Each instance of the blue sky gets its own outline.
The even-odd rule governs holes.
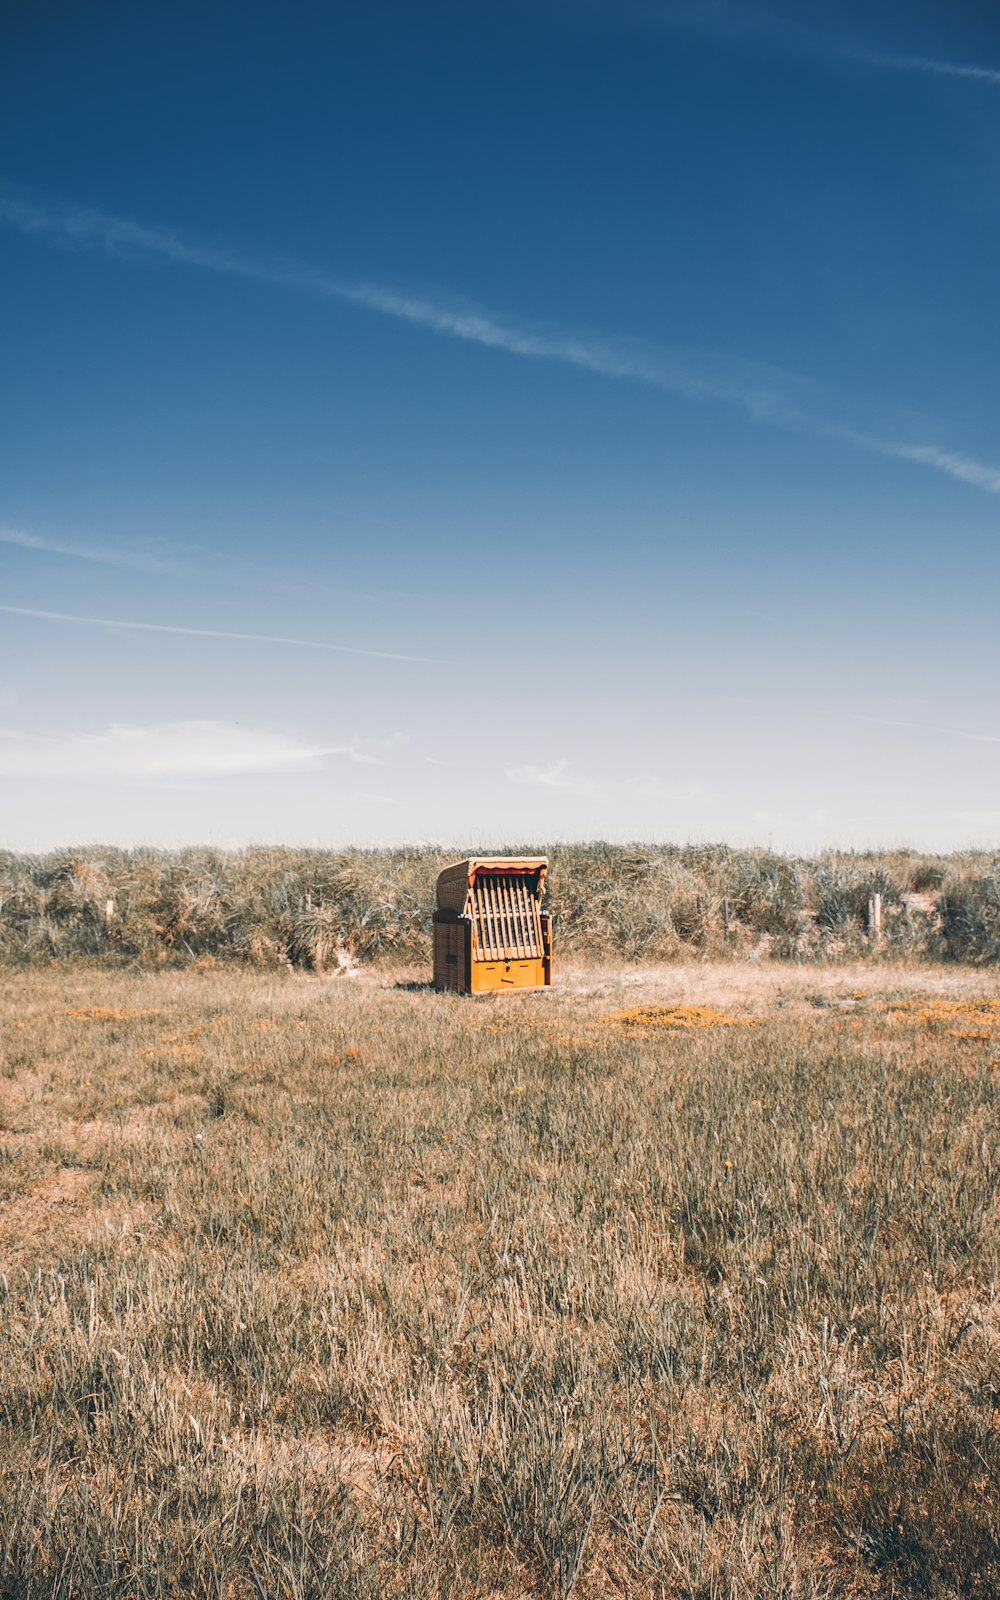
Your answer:
[[[668,0],[512,0],[468,4],[181,4],[13,4],[0,27],[0,844],[446,841],[458,845],[592,837],[942,848],[1000,844],[1000,710],[997,706],[1000,478],[1000,24],[985,6],[673,4]]]

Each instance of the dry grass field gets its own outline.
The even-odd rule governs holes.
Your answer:
[[[0,1595],[51,1597],[503,1597],[991,1597],[1000,1593],[1000,1144],[1000,1007],[995,976],[964,968],[740,963],[559,968],[557,989],[479,1003],[429,991],[423,969],[368,968],[352,979],[221,968],[133,972],[73,964],[5,971],[0,1023]]]

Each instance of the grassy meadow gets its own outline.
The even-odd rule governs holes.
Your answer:
[[[430,991],[425,967],[377,964],[348,979],[220,965],[117,968],[69,961],[6,968],[0,1010],[0,1595],[34,1597],[313,1597],[726,1597],[990,1597],[1000,1593],[1000,1146],[1000,1000],[991,974],[966,966],[755,962],[591,963],[564,957],[552,992],[478,1002]]]

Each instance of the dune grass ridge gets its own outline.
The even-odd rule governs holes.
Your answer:
[[[448,863],[474,851],[427,848],[316,850],[258,847],[237,851],[88,848],[38,855],[0,854],[0,960],[14,963],[74,959],[153,964],[213,959],[257,966],[323,970],[347,954],[356,961],[422,958],[429,946],[436,874]],[[551,859],[547,899],[560,949],[633,960],[685,957],[826,960],[905,957],[982,964],[1000,961],[1000,854],[828,853],[810,859],[724,846],[613,845],[597,843],[540,847]],[[880,896],[881,930],[869,927],[869,905]],[[491,844],[483,854],[508,853]]]

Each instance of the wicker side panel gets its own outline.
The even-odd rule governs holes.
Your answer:
[[[436,898],[438,909],[448,910],[460,915],[465,909],[469,891],[470,864],[467,860],[444,869],[438,877],[436,889]]]
[[[470,953],[471,931],[468,923],[452,914],[435,912],[433,919],[433,980],[435,987],[468,993],[470,989]]]

